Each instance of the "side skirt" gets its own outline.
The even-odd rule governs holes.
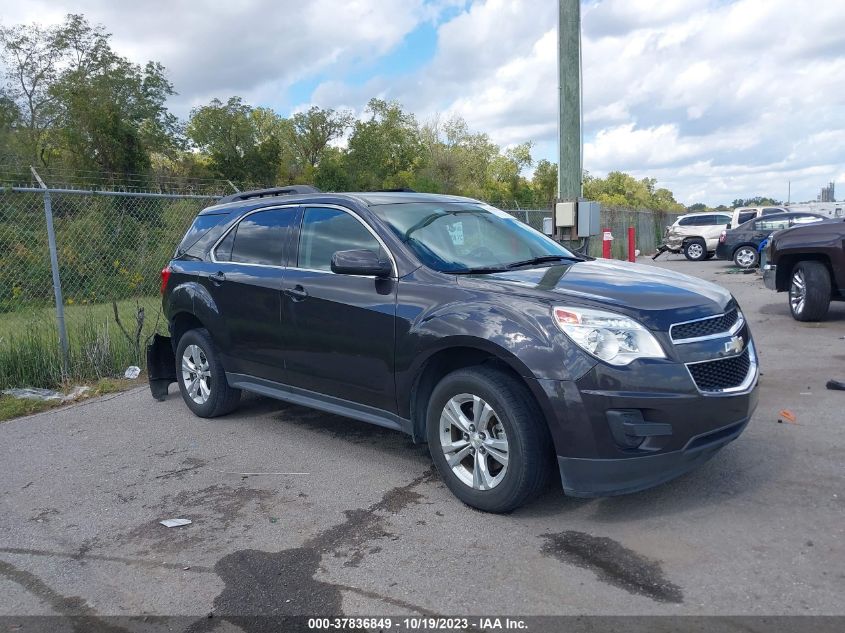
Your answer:
[[[276,399],[346,417],[391,429],[400,431],[410,435],[412,431],[411,421],[389,412],[379,409],[341,399],[247,375],[227,372],[226,377],[229,384],[232,388],[240,389]]]

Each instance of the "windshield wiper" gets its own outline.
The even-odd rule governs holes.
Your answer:
[[[528,265],[540,264],[541,263],[565,260],[570,261],[585,261],[580,258],[572,256],[556,255],[549,255],[545,256],[541,256],[530,259],[514,262],[507,265],[507,268],[510,269]]]

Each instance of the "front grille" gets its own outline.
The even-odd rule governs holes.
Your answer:
[[[728,332],[735,324],[739,317],[737,308],[733,308],[724,314],[714,317],[685,323],[675,324],[670,329],[670,336],[675,342]]]
[[[726,389],[738,387],[745,381],[751,367],[750,348],[746,347],[742,353],[736,356],[717,360],[697,363],[687,365],[689,371],[699,390],[707,392],[714,392]]]

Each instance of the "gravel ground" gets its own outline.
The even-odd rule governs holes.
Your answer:
[[[196,630],[261,630],[260,625],[239,623],[234,617],[255,614],[298,615],[355,614],[845,615],[845,574],[843,462],[845,393],[824,390],[828,378],[845,379],[845,304],[834,305],[828,322],[802,325],[789,317],[786,297],[766,290],[757,275],[734,274],[724,262],[693,263],[672,256],[655,264],[718,282],[735,294],[752,326],[763,365],[759,407],[746,432],[702,468],[656,489],[623,497],[592,500],[565,499],[558,488],[508,516],[485,515],[458,503],[433,473],[426,447],[415,446],[399,433],[271,400],[249,397],[239,411],[223,419],[203,420],[191,415],[172,386],[168,401],[153,402],[146,387],[0,425],[0,616],[75,615],[93,629],[122,630],[104,616],[180,615]],[[188,527],[166,529],[159,519],[191,518]],[[798,423],[778,423],[780,409],[793,411]]]

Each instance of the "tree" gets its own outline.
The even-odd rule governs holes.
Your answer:
[[[78,167],[95,167],[108,172],[133,173],[149,167],[149,151],[162,149],[173,142],[177,119],[167,111],[165,104],[167,98],[174,93],[161,65],[150,62],[143,68],[116,54],[109,45],[110,34],[101,26],[91,26],[82,15],[68,14],[63,23],[55,27],[43,28],[36,25],[0,28],[3,62],[7,70],[6,93],[14,102],[20,114],[18,124],[24,156],[47,166],[53,158],[69,153],[69,163]]]
[[[48,130],[59,114],[55,96],[49,90],[58,77],[64,51],[58,44],[60,27],[45,28],[32,24],[0,28],[0,60],[6,71],[6,96],[15,103],[20,112],[20,121],[23,132],[23,146],[29,160],[47,163],[45,138]]]
[[[366,110],[371,116],[368,120],[355,122],[348,144],[350,173],[353,186],[365,190],[409,186],[413,177],[413,171],[420,158],[421,146],[418,125],[414,116],[403,111],[399,103],[374,98],[369,101]]]
[[[604,204],[662,211],[681,211],[685,208],[673,198],[673,194],[666,188],[655,189],[656,180],[652,178],[645,178],[638,180],[626,173],[617,171],[612,171],[604,178],[596,178],[585,171],[584,178],[584,196],[589,199],[596,200]]]
[[[538,204],[542,206],[551,205],[557,196],[558,174],[557,164],[551,162],[545,159],[542,159],[537,163],[532,180],[532,185],[535,192],[535,198]]]
[[[354,119],[351,112],[328,109],[324,109],[314,106],[307,111],[294,114],[290,120],[290,125],[285,135],[285,140],[291,144],[298,159],[305,165],[316,168],[330,142],[342,136],[351,125]]]
[[[222,178],[267,185],[275,182],[279,164],[283,120],[272,110],[265,108],[255,108],[243,103],[240,97],[230,97],[226,104],[215,98],[209,104],[192,110],[187,128],[187,135],[199,150],[208,154],[212,171]]]

